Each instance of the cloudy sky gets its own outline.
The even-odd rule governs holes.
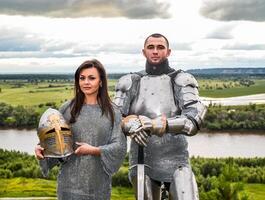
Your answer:
[[[128,72],[142,70],[146,61],[141,53],[144,39],[149,35],[156,32],[161,33],[168,37],[172,53],[169,59],[172,67],[185,70],[199,68],[228,67],[265,67],[265,0],[259,0],[144,0],[36,0],[0,0],[0,74],[7,73],[72,73],[84,60],[94,58],[99,59],[104,65],[109,73],[114,72]]]

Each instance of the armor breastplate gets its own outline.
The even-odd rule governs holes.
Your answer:
[[[155,118],[164,114],[168,117],[176,116],[180,112],[176,105],[174,98],[173,87],[172,88],[171,78],[167,75],[164,74],[160,76],[143,76],[140,81],[138,93],[135,98],[132,102],[129,113],[146,116],[150,118]]]

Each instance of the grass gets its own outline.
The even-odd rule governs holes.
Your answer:
[[[54,102],[58,107],[64,102],[72,98],[74,94],[73,89],[73,83],[65,82],[61,82],[51,83],[43,82],[36,84],[29,83],[21,81],[17,81],[15,82],[0,82],[0,101],[14,106],[18,105],[38,107],[41,104],[45,104],[49,102]],[[257,94],[265,93],[265,80],[260,79],[254,80],[255,84],[248,87],[244,87],[239,85],[235,83],[229,83],[229,88],[215,89],[226,83],[228,81],[222,80],[202,79],[204,80],[199,80],[199,85],[202,85],[200,92],[200,96],[209,97],[228,97]],[[109,93],[111,98],[115,97],[114,96],[114,90],[117,80],[108,80]],[[212,86],[213,89],[206,89],[206,84]]]
[[[15,106],[19,105],[28,106],[33,106],[37,107],[41,104],[45,104],[49,102],[55,102],[58,107],[64,102],[72,98],[74,94],[73,87],[73,83],[47,83],[45,82],[36,84],[26,83],[21,83],[20,85],[12,83],[1,83],[0,81],[0,86],[1,90],[0,95],[0,101]],[[114,89],[116,81],[114,80],[109,80],[108,84],[110,92],[110,96],[114,96]]]
[[[264,200],[265,198],[265,184],[245,184],[244,189],[245,193],[246,191],[249,196],[249,199],[252,200]]]
[[[249,95],[265,93],[265,80],[262,80],[258,79],[260,80],[255,80],[255,84],[248,87],[244,86],[234,86],[230,88],[214,89],[205,89],[205,88],[200,90],[200,96],[208,97],[219,98],[231,97]],[[209,80],[211,83],[209,84],[217,85],[215,84],[221,85],[225,83],[225,81]],[[201,85],[200,82],[199,85]]]
[[[37,106],[42,103],[53,102],[54,102],[58,105],[59,105],[67,99],[68,99],[73,95],[73,91],[69,85],[69,84],[60,83],[62,84],[55,83],[59,87],[53,87],[49,88],[47,83],[41,83],[37,85],[33,85],[27,83],[20,87],[9,87],[1,85],[0,86],[2,89],[0,96],[1,102],[4,102],[13,105],[33,106]]]
[[[57,182],[43,179],[37,179],[17,178],[14,178],[10,179],[0,179],[0,197],[51,197],[55,197],[56,195],[56,183]]]
[[[3,197],[51,197],[51,199],[56,199],[56,181],[52,180],[40,179],[16,178],[13,178],[11,179],[0,179],[0,198]],[[112,193],[111,200],[121,200],[119,199],[128,200],[134,200],[134,196],[132,188],[119,187],[115,187],[112,189]]]
[[[18,178],[13,178],[11,179],[0,179],[0,198],[3,197],[51,197],[51,199],[56,199],[56,181],[52,180],[40,179]],[[243,192],[248,194],[250,200],[264,200],[265,194],[265,184],[244,184],[244,190]],[[112,187],[112,193],[111,200],[121,200],[119,199],[128,200],[134,200],[134,196],[132,188],[118,187]]]
[[[133,190],[132,188],[118,187],[114,187],[112,190],[111,200],[135,200]]]

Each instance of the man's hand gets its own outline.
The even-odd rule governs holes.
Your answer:
[[[130,115],[126,117],[122,120],[122,128],[124,133],[128,136],[130,136],[130,138],[138,144],[142,146],[146,146],[148,142],[148,139],[150,135],[145,131],[144,132],[142,124],[138,116],[134,115]]]
[[[142,129],[147,132],[151,134],[156,135],[160,137],[164,136],[163,135],[166,131],[167,120],[165,115],[163,115],[154,119],[151,119],[145,116],[141,116],[140,114],[139,119],[142,125]]]
[[[138,130],[140,131],[135,132],[130,135],[130,138],[135,141],[138,145],[145,146],[147,146],[148,140],[148,138],[151,136],[143,130]]]
[[[44,148],[43,148],[39,145],[36,146],[34,152],[35,150],[35,157],[39,160],[40,160],[44,159],[44,155],[43,154]]]
[[[140,128],[142,127],[142,125],[138,117],[139,116],[134,115],[130,115],[126,117],[122,120],[122,129],[124,133],[128,136],[129,136],[134,133]]]

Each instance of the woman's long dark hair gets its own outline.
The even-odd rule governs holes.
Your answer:
[[[100,76],[101,84],[99,88],[97,99],[97,101],[101,109],[102,113],[102,115],[106,114],[110,119],[113,127],[114,121],[114,111],[111,102],[111,100],[108,94],[107,77],[105,70],[103,66],[98,60],[94,59],[90,60],[88,60],[82,63],[78,68],[75,73],[75,96],[72,100],[70,104],[71,110],[71,116],[70,123],[74,123],[75,122],[77,117],[80,113],[82,107],[84,103],[85,97],[84,93],[81,90],[79,84],[79,80],[81,71],[85,69],[92,68],[96,68]]]

